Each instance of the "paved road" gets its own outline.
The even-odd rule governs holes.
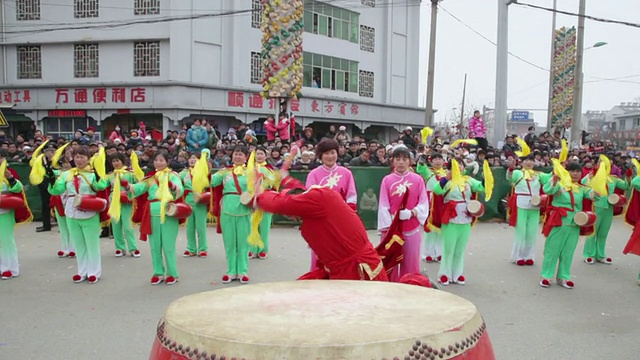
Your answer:
[[[179,258],[180,283],[172,286],[150,286],[151,267],[147,244],[142,244],[143,257],[138,259],[130,257],[117,258],[113,256],[113,240],[102,239],[103,278],[97,285],[75,284],[70,279],[75,273],[75,260],[57,259],[58,241],[56,232],[35,234],[35,224],[19,227],[16,234],[21,262],[21,277],[0,283],[0,305],[3,309],[0,319],[0,360],[38,359],[144,359],[148,357],[157,322],[169,303],[185,295],[232,285],[222,285],[219,280],[225,269],[222,240],[211,230],[210,258]],[[539,263],[532,267],[517,267],[509,262],[512,231],[502,224],[480,224],[473,230],[466,260],[467,286],[453,285],[443,288],[475,303],[486,320],[493,345],[498,359],[637,359],[640,334],[640,287],[636,283],[640,262],[640,257],[622,256],[621,251],[631,230],[618,219],[612,230],[608,250],[614,265],[586,265],[580,261],[581,245],[576,253],[573,270],[576,288],[570,291],[555,285],[548,289],[539,288]],[[275,228],[272,234],[272,251],[268,260],[251,260],[250,273],[252,282],[293,280],[308,268],[309,258],[308,251],[297,230],[290,228]],[[184,251],[184,233],[181,229],[178,251]],[[425,265],[430,274],[437,273],[437,265]],[[375,232],[370,232],[371,240],[378,241]],[[541,254],[543,242],[541,238],[538,247]]]

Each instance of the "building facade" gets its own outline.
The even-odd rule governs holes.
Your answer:
[[[241,122],[249,124],[260,134],[265,116],[275,112],[275,100],[260,98],[262,71],[260,62],[261,40],[260,24],[262,8],[260,0],[193,0],[189,2],[174,0],[70,0],[63,1],[17,0],[1,4],[2,36],[0,104],[15,132],[33,123],[48,135],[70,137],[76,129],[97,126],[106,136],[118,124],[126,130],[138,128],[140,122],[160,131],[176,129],[198,117],[215,121],[222,133]],[[350,2],[305,1],[304,66],[303,97],[291,102],[291,109],[301,127],[319,125],[320,130],[330,124],[345,125],[355,133],[374,133],[378,138],[387,139],[404,126],[421,126],[425,111],[418,107],[420,0],[394,1],[391,6],[387,1],[363,0]]]

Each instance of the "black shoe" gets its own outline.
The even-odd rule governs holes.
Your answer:
[[[100,235],[100,238],[104,238],[109,237],[109,232],[108,230],[106,231],[102,231]]]
[[[36,232],[40,232],[51,231],[51,228],[49,227],[37,227],[36,230]]]

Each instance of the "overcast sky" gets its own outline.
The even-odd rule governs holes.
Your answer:
[[[444,11],[448,11],[473,29],[495,42],[497,38],[497,0],[444,0],[438,13],[437,45],[434,107],[438,110],[435,121],[442,121],[452,116],[452,109],[460,106],[463,86],[464,74],[468,74],[466,103],[481,110],[483,105],[493,107],[495,98],[496,46],[479,36]],[[631,102],[640,95],[640,28],[591,21],[587,19],[585,29],[585,48],[601,41],[608,42],[606,46],[590,49],[585,52],[584,64],[585,84],[582,110],[607,110],[621,102]],[[516,5],[509,5],[509,51],[547,70],[550,64],[551,24],[552,13]],[[508,107],[519,109],[547,109],[549,73],[509,56],[509,76]],[[586,14],[604,18],[640,23],[640,0],[587,0]],[[421,77],[426,80],[420,90],[422,102],[419,106],[424,106],[428,57],[430,14],[430,0],[422,6],[422,32],[424,39],[421,49],[423,63]],[[558,0],[558,9],[577,13],[579,0]],[[558,14],[557,26],[577,26],[577,18]],[[551,8],[554,0],[517,0],[521,3],[529,3]],[[534,111],[536,121],[544,126],[546,122],[546,111]],[[621,81],[604,81],[600,79],[627,77]]]

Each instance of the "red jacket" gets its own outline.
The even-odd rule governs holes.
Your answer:
[[[290,122],[288,118],[284,117],[279,120],[277,126],[276,124],[276,128],[278,131],[278,135],[282,141],[289,141],[290,137],[290,129],[289,131]]]
[[[264,128],[266,132],[267,140],[268,141],[275,141],[276,136],[279,130],[277,128],[274,121],[266,120],[264,123]]]

